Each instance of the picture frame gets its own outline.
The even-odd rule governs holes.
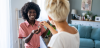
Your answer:
[[[95,19],[95,21],[100,21],[100,16],[96,16]]]
[[[82,0],[81,6],[81,10],[86,11],[91,11],[92,4],[92,0]]]
[[[22,19],[21,10],[18,10],[18,19]]]

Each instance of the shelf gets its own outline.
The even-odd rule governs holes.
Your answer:
[[[72,18],[71,23],[72,24],[77,25],[81,24],[80,25],[88,26],[92,26],[94,28],[100,28],[100,21],[87,21],[77,20],[73,20]]]
[[[100,21],[84,21],[86,22],[100,22]],[[72,19],[70,20],[77,21],[82,21],[84,20],[78,20]]]

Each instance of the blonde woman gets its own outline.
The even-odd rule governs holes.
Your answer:
[[[41,22],[40,24],[44,25],[45,26],[52,32],[53,36],[52,36],[48,45],[48,47],[53,48],[79,48],[79,42],[80,44],[79,39],[79,34],[76,28],[74,27],[70,27],[66,21],[67,18],[70,11],[70,5],[68,0],[45,0],[45,9],[47,12],[49,20],[51,24],[55,25],[55,26],[57,30],[57,32],[54,28],[53,30],[53,26],[52,28],[46,21]]]

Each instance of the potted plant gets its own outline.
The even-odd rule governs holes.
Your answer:
[[[93,14],[88,11],[87,12],[85,15],[85,18],[88,22],[88,20],[92,20],[92,16],[91,15]]]
[[[95,21],[95,17],[98,15],[94,15],[92,18],[93,21]]]

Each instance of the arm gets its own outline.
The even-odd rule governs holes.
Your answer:
[[[48,27],[47,29],[42,35],[43,39],[44,38],[49,30]]]
[[[31,32],[28,36],[25,32],[25,29],[21,27],[23,26],[20,25],[19,30],[19,37],[18,38],[22,39],[26,39],[24,40],[26,44],[27,43],[28,43],[33,35]]]
[[[36,30],[33,30],[25,39],[25,43],[28,43],[31,39],[34,34],[38,34],[39,33],[41,29],[40,28]]]
[[[31,39],[34,34],[35,33],[31,33],[26,37],[24,37],[25,43],[28,43]]]
[[[52,26],[48,25],[49,30],[50,30],[53,35],[57,33],[58,33]]]
[[[50,30],[53,35],[59,32],[56,31],[56,30],[45,21],[41,21],[43,22],[39,23],[45,26]]]
[[[20,27],[19,27],[19,35],[18,38],[20,38],[20,39],[24,39],[25,43],[28,43],[31,39],[35,32],[35,34],[38,34],[38,32],[40,32],[40,28],[37,29],[37,30],[34,30],[28,36],[25,31],[27,31],[24,28],[22,28],[22,25],[20,25]],[[37,31],[39,31],[37,32]]]

